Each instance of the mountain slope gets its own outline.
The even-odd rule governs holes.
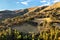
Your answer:
[[[42,12],[46,10],[50,10],[55,9],[60,7],[60,2],[58,2],[54,4],[50,6],[49,6],[43,10],[39,11]]]
[[[45,7],[31,7],[33,8],[30,8],[18,10],[11,11],[9,10],[0,11],[0,19],[11,18],[18,16],[23,16],[21,15],[27,14],[31,12],[34,12],[34,9],[36,11],[40,10],[38,11],[43,10],[41,9]],[[46,7],[48,6],[44,6]]]
[[[58,26],[60,25],[60,6],[59,5],[60,3],[58,2],[58,3],[56,3],[50,6],[43,6],[43,7],[35,7],[31,9],[31,8],[26,9],[26,12],[23,11],[23,10],[22,11],[15,11],[16,12],[16,14],[20,14],[20,12],[22,13],[25,13],[23,15],[20,16],[17,16],[12,18],[9,18],[2,21],[2,23],[0,23],[0,25],[6,26],[6,27],[13,27],[15,29],[19,30],[19,27],[21,29],[22,28],[22,31],[23,31],[23,28],[24,30],[27,31],[26,29],[30,29],[28,32],[30,31],[31,29],[30,29],[30,26],[34,29],[35,28],[42,25],[42,24],[46,23],[45,26],[42,29],[44,29],[46,26],[48,24],[49,27],[48,28],[50,28],[50,26],[54,26],[55,25],[56,26],[57,24],[59,24]],[[39,20],[41,20],[41,21],[38,22],[34,22],[35,19],[37,19],[37,21]],[[42,24],[38,25],[42,21]],[[24,27],[26,27],[27,26],[27,28],[26,29],[24,29]],[[19,25],[17,29],[17,25]],[[52,20],[52,21],[49,21],[49,20]],[[49,25],[49,22],[51,25]],[[43,20],[41,20],[42,18]],[[29,23],[27,23],[28,21]],[[21,27],[21,25],[23,26]],[[35,27],[34,25],[36,25]],[[27,11],[27,10],[29,10]],[[26,24],[24,25],[24,24]],[[29,25],[31,25],[29,26]],[[35,23],[36,23],[36,24]],[[56,25],[55,25],[56,24]],[[16,26],[15,25],[16,25]]]

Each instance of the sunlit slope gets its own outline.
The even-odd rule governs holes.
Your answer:
[[[59,8],[60,6],[60,2],[58,2],[54,4],[49,6],[46,8],[40,11],[40,12],[44,12],[45,10],[49,10]]]
[[[13,22],[14,23],[16,22],[16,19],[18,22],[17,23],[21,23],[21,22],[29,21],[31,19],[37,18],[40,17],[41,18],[50,16],[52,12],[53,13],[53,15],[56,15],[53,13],[53,11],[55,12],[54,9],[59,8],[60,6],[59,6],[60,2],[53,4],[52,6],[46,7],[45,5],[44,7],[37,7],[32,10],[24,14],[25,15],[19,16],[19,17],[15,17],[11,19],[11,20],[14,20],[15,22]],[[51,13],[43,13],[43,11],[45,11],[45,10],[50,10],[51,11]],[[37,12],[35,10],[37,10],[38,8],[40,8]],[[53,11],[49,9],[53,8]],[[40,11],[42,12],[40,13]],[[50,7],[52,7],[50,8]],[[46,16],[46,15],[48,15]],[[42,10],[42,11],[41,10]],[[9,20],[10,20],[10,19]]]
[[[30,11],[28,11],[23,15],[22,16],[17,16],[12,18],[9,18],[2,21],[1,21],[2,23],[0,23],[0,26],[4,25],[3,26],[6,26],[6,27],[13,27],[13,28],[16,27],[17,28],[17,25],[19,25],[18,28],[21,28],[22,27],[22,29],[27,26],[29,30],[30,27],[36,28],[38,26],[38,23],[40,23],[41,18],[43,20],[49,23],[49,22],[52,22],[53,21],[53,24],[54,22],[57,22],[57,21],[60,22],[60,12],[57,11],[57,10],[54,10],[60,7],[59,5],[60,3],[56,3],[50,6],[34,7],[33,9],[32,8],[29,9],[28,7],[28,10],[30,10]],[[25,23],[29,22],[29,24],[26,25],[24,25],[24,27],[23,26],[19,26]],[[36,27],[32,25],[36,25],[34,23],[37,23],[37,26]],[[33,21],[36,19],[36,20],[39,20],[39,21],[36,22]],[[53,10],[51,10],[52,8]],[[47,10],[47,12],[45,12]],[[24,12],[23,10],[22,12]],[[30,25],[29,27],[28,25]],[[58,24],[60,25],[59,23]],[[56,7],[56,6],[58,6]],[[59,10],[60,11],[60,9]],[[48,10],[50,10],[48,11]],[[51,7],[51,8],[50,7]],[[20,11],[19,11],[20,12]],[[40,12],[41,11],[41,12]],[[50,12],[49,11],[50,11]],[[57,20],[56,20],[57,19]],[[26,28],[27,29],[27,28]],[[18,30],[18,29],[17,29]],[[25,29],[24,29],[25,30]],[[22,31],[23,31],[23,30]],[[29,31],[30,31],[30,30]]]

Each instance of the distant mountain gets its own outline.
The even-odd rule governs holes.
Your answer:
[[[28,12],[27,8],[26,10],[25,8],[22,12],[22,10],[12,11],[8,10],[0,11],[0,19],[11,18],[18,16],[20,16]]]

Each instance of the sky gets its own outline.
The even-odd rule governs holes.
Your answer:
[[[24,9],[37,6],[42,6],[51,5],[57,2],[60,2],[60,0],[0,0],[0,10],[15,10]]]

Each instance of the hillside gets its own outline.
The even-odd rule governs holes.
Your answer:
[[[44,7],[32,7],[33,8],[21,9],[21,10],[14,10],[14,11],[10,11],[10,10],[4,10],[4,11],[0,11],[0,20],[2,20],[2,19],[6,19],[6,18],[12,18],[17,16],[21,16],[24,15],[25,13],[28,13],[31,12],[33,10],[34,11],[34,10],[42,10],[42,8],[44,8]],[[36,8],[36,9],[35,9]],[[40,9],[41,8],[41,9]]]
[[[52,5],[46,6],[40,6],[29,8],[18,10],[11,11],[9,10],[0,11],[0,40],[60,40],[60,2],[58,2]]]
[[[28,31],[26,30],[28,28],[29,31],[28,32],[33,28],[35,30],[35,27],[37,31],[39,27],[38,26],[42,25],[43,26],[42,24],[44,24],[45,26],[50,24],[51,25],[51,24],[54,24],[52,25],[53,27],[54,25],[57,26],[58,25],[58,28],[60,28],[59,26],[60,26],[60,7],[59,4],[60,4],[60,2],[56,3],[50,6],[43,6],[41,7],[39,6],[39,7],[28,8],[23,10],[15,10],[15,11],[9,11],[9,10],[2,11],[0,12],[1,16],[3,16],[3,18],[5,18],[4,20],[2,20],[2,22],[0,23],[0,25],[6,26],[5,27],[13,27],[13,29],[17,29],[17,30],[20,30],[19,28],[22,28],[21,30],[23,30],[23,31]],[[42,30],[47,27],[42,27]],[[30,25],[32,28],[29,30],[30,27],[29,26]],[[24,27],[26,27],[27,26],[27,28],[24,29]],[[48,27],[48,30],[50,27]],[[23,25],[22,27],[20,26]],[[47,23],[45,23],[46,21]],[[19,27],[17,28],[17,26]],[[6,19],[6,18],[8,18]],[[41,21],[43,21],[41,22]],[[24,24],[26,24],[24,25]],[[35,26],[35,25],[37,25]],[[13,15],[14,15],[14,16]],[[45,24],[44,24],[45,23]],[[56,25],[55,24],[56,24]],[[59,25],[58,25],[59,24]],[[16,27],[16,28],[15,27]],[[24,30],[23,29],[24,29]]]

